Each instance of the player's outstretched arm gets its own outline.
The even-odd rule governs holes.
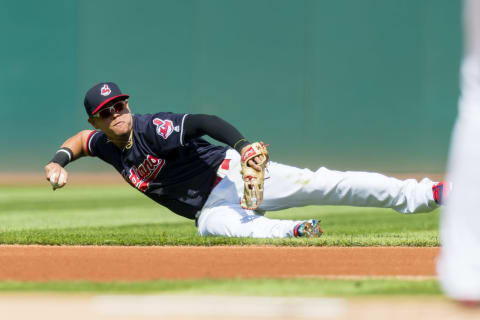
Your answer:
[[[91,131],[92,130],[83,130],[65,141],[52,159],[45,167],[45,175],[47,180],[51,183],[53,190],[63,187],[68,182],[68,172],[64,168],[68,163],[81,157],[87,155],[86,142]]]
[[[244,156],[245,152],[251,148],[250,142],[246,140],[242,134],[237,129],[227,122],[217,116],[202,114],[191,114],[186,118],[184,127],[186,139],[191,138],[199,137],[203,135],[207,135],[218,141],[225,143],[239,152],[242,157]],[[258,164],[264,163],[265,159],[260,157],[255,157],[248,161],[248,165],[258,171],[263,170]]]

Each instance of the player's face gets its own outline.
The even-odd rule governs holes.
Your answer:
[[[105,108],[98,112],[98,117],[90,117],[89,122],[97,129],[99,129],[103,132],[109,137],[120,137],[129,135],[132,127],[132,116],[129,109],[128,100],[117,102],[115,104]]]

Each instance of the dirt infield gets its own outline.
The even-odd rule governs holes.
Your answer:
[[[433,277],[435,273],[435,261],[439,248],[397,247],[265,247],[256,246],[234,247],[133,247],[75,246],[0,246],[0,280],[38,281],[61,280],[79,280],[102,281],[122,280],[127,281],[144,281],[158,279],[237,278],[322,277],[393,276],[412,277]]]

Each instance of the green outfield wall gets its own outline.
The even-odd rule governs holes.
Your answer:
[[[130,104],[136,114],[163,111],[216,114],[235,125],[248,139],[269,142],[273,160],[313,168],[322,165],[337,169],[372,170],[391,172],[442,172],[445,166],[451,129],[455,119],[458,95],[458,71],[461,54],[461,2],[449,0],[248,0],[238,1],[216,0],[136,0],[15,0],[0,0],[0,24],[2,39],[0,54],[0,90],[2,117],[0,146],[2,171],[41,171],[63,140],[80,130],[89,128],[83,108],[83,97],[86,90],[99,81],[114,81],[131,96]],[[72,170],[107,170],[93,159],[71,164]]]

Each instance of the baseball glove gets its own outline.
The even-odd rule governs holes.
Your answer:
[[[241,203],[242,208],[252,210],[257,210],[263,199],[264,174],[269,158],[266,146],[263,142],[256,142],[251,144],[243,154],[241,160],[241,172],[244,183],[244,194]],[[253,161],[262,169],[259,171],[253,168],[248,164],[249,160]],[[259,163],[252,160],[256,157],[261,160]]]

